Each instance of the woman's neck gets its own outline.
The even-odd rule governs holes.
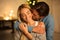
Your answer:
[[[28,25],[33,26],[34,26],[35,22],[35,21],[31,19],[28,21]]]

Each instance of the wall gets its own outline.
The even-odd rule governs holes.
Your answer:
[[[26,0],[0,0],[0,16],[4,16],[9,15],[10,11],[13,10],[14,12],[13,11],[13,16],[17,17],[16,16],[17,12],[17,8],[20,7],[18,6],[26,2]]]
[[[59,18],[60,14],[60,0],[53,0],[52,8],[52,12],[54,16],[55,22],[55,31],[60,33],[60,30],[59,32],[60,28],[60,16]]]

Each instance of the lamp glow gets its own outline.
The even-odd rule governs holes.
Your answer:
[[[32,2],[29,2],[30,5]]]
[[[33,1],[32,5],[35,5],[35,1]]]
[[[31,0],[26,0],[29,1]]]
[[[4,17],[4,20],[9,20],[9,17]]]

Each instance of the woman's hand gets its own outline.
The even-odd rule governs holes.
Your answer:
[[[20,29],[25,35],[28,39],[32,40],[33,37],[32,36],[28,31],[24,24],[22,22],[19,26]]]
[[[25,27],[24,23],[20,23],[19,26],[20,30],[23,32],[28,32],[27,28]]]

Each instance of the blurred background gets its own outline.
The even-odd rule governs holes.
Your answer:
[[[12,27],[14,23],[15,19],[16,21],[17,15],[17,10],[19,6],[20,5],[26,3],[27,4],[29,0],[0,0],[0,40],[16,40],[13,38],[14,34],[11,34],[11,32],[13,29],[13,27]],[[60,0],[37,0],[38,2],[43,1],[47,3],[49,5],[50,9],[50,13],[53,15],[55,24],[54,30],[55,28],[54,32],[54,36],[53,34],[54,40],[60,40],[60,16],[59,18],[60,14]],[[3,21],[3,19],[4,19],[4,20]],[[7,20],[7,21],[6,22],[6,20]],[[9,27],[8,28],[8,26],[9,26]],[[5,29],[6,29],[6,30],[5,31]],[[12,30],[11,31],[11,29],[12,29]]]

